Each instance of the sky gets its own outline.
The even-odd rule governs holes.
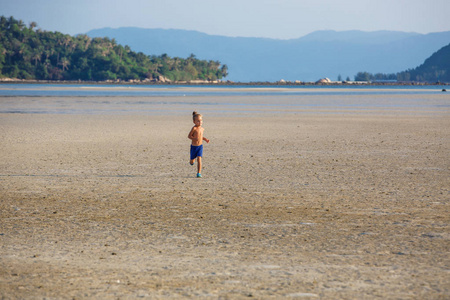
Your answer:
[[[261,37],[279,39],[293,39],[301,37],[318,30],[333,30],[337,31],[354,30],[371,31],[386,30],[423,33],[450,31],[450,0],[444,0],[274,0],[120,0],[0,0],[0,15],[7,17],[11,16],[28,24],[33,21],[37,23],[39,28],[48,31],[57,31],[67,34],[74,35],[105,27],[133,27],[194,30],[213,35],[248,37]]]

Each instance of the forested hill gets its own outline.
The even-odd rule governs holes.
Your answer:
[[[413,69],[398,73],[397,76],[398,80],[405,81],[409,81],[442,82],[450,83],[450,43],[436,52],[430,57],[421,65]]]
[[[358,72],[354,79],[357,81],[366,81],[389,80],[404,82],[425,82],[434,83],[438,82],[443,83],[450,83],[450,44],[443,47],[426,59],[423,64],[413,69],[409,69],[401,72],[388,74],[381,73],[373,74],[366,72]]]
[[[158,56],[134,52],[130,47],[118,44],[114,39],[104,38],[91,38],[86,35],[71,36],[56,32],[50,32],[37,29],[37,25],[34,21],[27,27],[22,21],[1,16],[0,21],[0,77],[46,80],[91,80],[95,81],[114,80],[162,80],[169,79],[173,81],[208,80],[214,80],[221,79],[227,75],[227,66],[217,61],[198,60],[193,53],[187,58],[170,57],[165,54]]]

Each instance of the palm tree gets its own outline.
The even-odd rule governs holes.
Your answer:
[[[30,30],[34,30],[34,28],[36,28],[38,26],[36,22],[32,21],[34,22],[31,22],[29,26]]]
[[[25,25],[23,21],[21,20],[19,20],[17,24],[18,24],[20,30],[21,30],[26,27],[25,26]]]
[[[67,69],[68,69],[69,64],[70,66],[70,61],[65,57],[64,56],[61,60],[60,65],[62,66],[62,70],[65,71]]]
[[[48,70],[51,65],[51,61],[49,59],[45,59],[44,64],[45,67],[48,73]]]
[[[225,64],[224,64],[221,69],[222,75],[224,77],[226,77],[228,74],[228,66]]]
[[[39,49],[35,49],[32,54],[32,59],[36,60],[35,61],[35,66],[37,65],[37,61],[39,61],[40,63],[41,59],[42,53]]]
[[[1,16],[0,19],[0,26],[3,30],[5,27],[5,29],[7,28],[8,20],[3,16]]]
[[[17,21],[18,20],[13,19],[15,18],[11,16],[8,21],[8,25],[10,29],[15,23],[16,25]]]

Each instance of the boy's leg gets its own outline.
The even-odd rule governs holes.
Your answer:
[[[193,147],[191,144],[190,151],[190,165],[194,165],[195,160],[195,156]]]
[[[202,166],[202,158],[200,155],[198,158],[197,156],[198,171],[199,174],[201,174]]]

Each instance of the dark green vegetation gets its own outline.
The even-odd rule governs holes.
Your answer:
[[[160,80],[164,77],[174,81],[205,80],[217,80],[227,76],[227,66],[217,61],[198,60],[193,53],[186,59],[176,57],[172,58],[165,54],[158,56],[134,52],[127,46],[119,45],[114,39],[104,38],[91,38],[86,35],[78,35],[74,37],[57,32],[50,32],[37,29],[37,25],[34,21],[27,27],[22,21],[2,16],[0,20],[0,77],[46,80],[90,80],[94,81],[115,80]]]
[[[379,73],[375,75],[367,72],[359,72],[355,77],[356,82],[357,81],[392,80],[396,80],[402,82],[407,82],[411,81],[418,82],[428,82],[432,83],[437,82],[447,83],[450,82],[450,44],[445,46],[436,52],[430,57],[426,59],[424,63],[418,67],[394,74],[385,74]]]
[[[226,62],[230,73],[227,79],[236,82],[277,82],[282,79],[293,82],[297,80],[305,82],[313,82],[326,77],[336,81],[340,73],[342,79],[351,78],[360,71],[369,71],[373,73],[394,73],[418,66],[433,53],[448,44],[450,40],[450,31],[425,34],[385,31],[368,32],[356,31],[317,31],[297,39],[284,40],[263,38],[237,37],[230,37],[207,34],[195,31],[168,29],[149,29],[128,27],[95,29],[86,33],[91,37],[105,37],[114,38],[118,43],[129,46],[136,51],[140,51],[148,55],[153,54],[160,55],[165,53],[173,57],[186,57],[193,53],[204,59]]]

